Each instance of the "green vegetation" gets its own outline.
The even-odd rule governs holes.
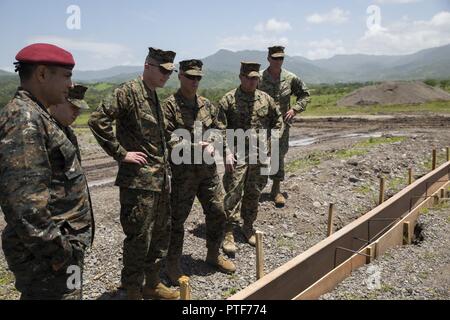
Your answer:
[[[237,293],[238,291],[238,289],[234,287],[232,287],[222,293],[222,297],[225,299]]]
[[[366,154],[368,151],[369,150],[356,148],[357,149],[349,149],[339,150],[335,152],[335,158],[340,159],[346,159],[350,158],[354,156],[360,156]]]
[[[319,165],[323,160],[336,159],[346,159],[350,158],[354,156],[360,156],[364,155],[368,152],[370,148],[378,145],[395,143],[405,140],[405,137],[381,137],[377,138],[370,138],[366,140],[356,143],[353,148],[334,151],[320,152],[314,152],[302,158],[294,160],[286,164],[286,172],[294,172],[307,169],[313,166]],[[364,192],[368,192],[368,190],[363,190]]]
[[[297,159],[288,163],[286,166],[286,171],[289,172],[294,172],[312,167],[313,166],[320,164],[321,160],[325,154],[326,153],[320,152],[314,152],[310,154],[303,158]]]
[[[383,144],[388,144],[405,141],[406,137],[400,136],[398,137],[371,137],[367,140],[357,143],[356,146],[364,148],[370,147]]]
[[[295,250],[295,243],[293,239],[289,239],[284,237],[279,237],[277,240],[276,244],[278,248],[282,248],[283,247],[288,249],[291,251]]]

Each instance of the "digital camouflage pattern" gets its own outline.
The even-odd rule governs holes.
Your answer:
[[[159,192],[166,190],[168,181],[167,177],[170,173],[170,167],[168,161],[168,152],[166,144],[165,122],[156,93],[148,90],[140,77],[139,78],[128,82],[119,87],[109,97],[102,101],[97,110],[92,113],[88,124],[101,147],[111,156],[119,162],[119,169],[116,181],[116,186],[135,189]],[[126,157],[127,151],[142,152],[147,155],[148,164],[144,166],[128,163],[120,162]],[[116,135],[113,131],[113,124],[116,120]]]
[[[304,82],[294,74],[284,69],[282,69],[279,81],[272,79],[267,69],[261,72],[261,80],[259,84],[259,89],[269,94],[280,107],[280,113],[284,116],[286,112],[292,108],[298,113],[305,111],[306,107],[310,100],[310,93]],[[289,148],[289,132],[290,124],[285,122],[285,126],[281,136],[279,148],[280,152],[280,165],[278,173],[271,177],[273,179],[280,180],[284,180],[285,174],[284,168],[286,164],[284,160]],[[294,95],[297,99],[295,104],[291,106],[291,96]]]
[[[12,101],[0,111],[0,203],[7,225],[2,235],[2,244],[6,259],[10,269],[16,277],[16,287],[22,294],[22,298],[59,299],[80,297],[67,287],[66,282],[68,275],[66,271],[68,266],[73,265],[81,266],[85,248],[92,242],[91,232],[94,224],[86,180],[75,147],[48,112],[29,92],[19,88]],[[58,272],[53,271],[52,266],[60,264],[64,265]]]
[[[283,124],[282,117],[277,104],[267,93],[257,90],[252,94],[245,93],[239,87],[227,93],[219,102],[219,108],[225,113],[227,129],[242,129],[245,131],[251,129],[265,129],[270,137],[271,129],[275,129],[282,130]],[[228,222],[237,222],[239,218],[239,207],[242,219],[247,223],[253,223],[257,216],[258,202],[262,191],[267,182],[267,176],[261,174],[261,166],[264,164],[249,164],[247,160],[245,164],[239,164],[234,172],[225,172],[223,179],[223,185],[226,191],[225,202],[225,209]],[[229,151],[236,153],[235,149]],[[248,145],[246,149],[248,153]],[[247,156],[244,157],[248,160]]]
[[[123,267],[121,277],[121,282],[124,287],[141,287],[145,277],[146,285],[152,287],[156,286],[160,282],[159,275],[161,267],[161,261],[166,256],[169,243],[170,231],[170,226],[169,197],[168,193],[164,193],[126,188],[120,188],[120,200],[121,206],[120,219],[123,230],[126,236],[123,249]]]
[[[114,91],[112,95],[103,101],[95,112],[91,114],[89,125],[99,143],[107,153],[119,162],[119,169],[115,185],[120,186],[121,216],[122,227],[126,237],[124,241],[122,280],[122,285],[126,287],[141,287],[144,274],[147,284],[154,285],[159,278],[161,259],[166,255],[170,231],[170,210],[169,206],[170,178],[170,165],[168,161],[168,151],[166,143],[169,137],[165,131],[165,120],[155,91],[147,89],[141,77],[124,84]],[[128,151],[146,153],[148,164],[142,165],[122,162]],[[113,121],[116,121],[116,133],[113,132]]]
[[[191,210],[195,197],[197,196],[203,208],[206,222],[206,233],[207,247],[216,251],[220,246],[224,233],[225,214],[223,204],[224,193],[215,164],[184,164],[176,165],[172,163],[173,178],[171,199],[172,227],[168,258],[175,259],[180,257],[182,252],[184,233],[184,224]],[[203,132],[209,129],[215,129],[223,131],[226,127],[224,123],[224,114],[217,109],[210,101],[203,97],[198,96],[195,102],[189,102],[184,99],[180,91],[166,99],[164,106],[164,110],[167,121],[167,130],[171,134],[170,145],[174,148],[179,142],[178,138],[173,132],[178,129],[185,129],[193,135],[195,120],[203,124]],[[208,142],[213,142],[217,136],[213,136]]]

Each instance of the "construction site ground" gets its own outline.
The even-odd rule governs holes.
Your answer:
[[[269,272],[282,265],[326,237],[328,204],[335,203],[335,231],[364,214],[377,205],[379,176],[386,178],[386,199],[406,186],[408,168],[412,168],[416,179],[431,170],[431,149],[438,149],[438,164],[446,161],[445,148],[450,145],[450,118],[443,116],[435,115],[417,117],[405,116],[394,117],[372,116],[361,118],[310,118],[295,122],[291,128],[290,149],[287,158],[286,179],[282,184],[282,191],[286,192],[287,202],[285,208],[276,208],[269,198],[270,182],[263,193],[255,228],[264,233],[265,273]],[[331,292],[321,297],[325,299],[449,299],[450,260],[448,246],[450,235],[450,209],[445,204],[428,212],[420,218],[424,238],[417,244],[401,248],[394,248],[384,257],[371,263],[379,268],[367,270],[371,265],[362,268]],[[90,184],[96,223],[96,237],[93,247],[87,252],[84,277],[84,299],[124,299],[123,291],[118,290],[122,265],[122,244],[124,237],[119,218],[120,209],[118,188],[113,183],[117,170],[115,162],[105,154],[87,128],[78,128],[84,167]],[[193,299],[225,299],[256,280],[255,248],[247,244],[239,230],[235,229],[238,251],[233,259],[237,266],[236,274],[228,275],[218,272],[204,262],[206,254],[205,237],[205,219],[197,199],[185,226],[185,242],[181,266],[190,279]],[[0,249],[0,299],[16,299],[20,295],[14,288],[14,277],[7,267],[3,253]],[[374,276],[369,270],[381,270],[379,286],[371,287],[367,285],[367,279]],[[0,215],[0,231],[5,227],[4,216]]]

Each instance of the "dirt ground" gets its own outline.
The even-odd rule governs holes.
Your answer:
[[[444,148],[450,145],[450,118],[436,115],[427,117],[384,117],[304,119],[293,125],[290,139],[291,147],[287,156],[288,170],[286,180],[282,184],[282,191],[288,196],[285,208],[276,208],[269,199],[270,181],[261,199],[256,228],[264,233],[265,273],[270,272],[325,238],[328,204],[334,202],[336,210],[335,229],[339,229],[367,212],[376,205],[378,194],[378,181],[380,174],[387,179],[386,197],[388,198],[406,186],[407,168],[413,168],[416,179],[430,170],[431,152],[434,147],[438,150],[440,163],[444,162]],[[96,144],[88,130],[79,130],[85,169],[90,184],[97,228],[95,243],[86,256],[84,299],[123,299],[123,293],[119,291],[123,234],[120,224],[118,190],[113,184],[116,166]],[[238,251],[233,260],[237,266],[237,272],[233,275],[227,275],[217,272],[203,261],[206,254],[204,216],[197,200],[185,226],[185,243],[182,260],[183,271],[191,278],[193,299],[225,299],[256,280],[255,249],[245,243],[243,235],[236,229]],[[16,299],[18,295],[14,288],[12,275],[7,268],[2,252],[0,258],[0,299]],[[429,230],[430,234],[438,233],[448,240],[450,236],[448,232]],[[448,299],[448,295],[439,295],[440,290],[435,291],[439,293],[432,297]],[[4,226],[3,215],[0,215],[0,231]],[[408,264],[406,257],[398,263]],[[443,276],[450,279],[447,268]],[[396,298],[405,298],[404,292]],[[335,295],[328,298],[339,298]]]

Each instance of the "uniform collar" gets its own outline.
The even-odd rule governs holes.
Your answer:
[[[258,100],[258,97],[257,90],[253,93],[247,93],[242,90],[240,86],[238,87],[236,94],[237,92],[237,97],[246,101],[250,101],[249,102]]]
[[[190,107],[190,102],[186,100],[182,94],[180,88],[175,94],[175,96],[176,100],[180,103],[180,107]],[[203,101],[198,97],[200,96],[196,95],[196,104],[199,109],[201,109],[204,105]]]
[[[16,97],[23,100],[31,100],[34,104],[39,112],[48,119],[53,121],[56,122],[51,116],[47,108],[33,95],[28,91],[25,89],[21,87],[19,87],[16,93]]]
[[[263,78],[275,83],[279,81],[272,78],[272,77],[269,72],[269,68],[267,68],[263,73]],[[281,70],[280,76],[280,80],[279,82],[281,82],[285,81],[286,77],[286,71],[283,67]]]
[[[139,85],[143,94],[144,98],[148,100],[148,99],[156,103],[156,91],[149,88],[147,86],[143,80],[142,76],[139,76],[137,80],[137,82]]]

